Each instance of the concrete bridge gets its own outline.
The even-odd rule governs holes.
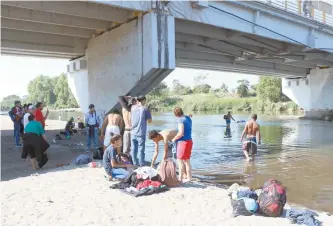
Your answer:
[[[94,103],[99,110],[106,111],[114,107],[118,95],[125,94],[135,95],[147,93],[177,67],[193,68],[246,73],[258,75],[284,77],[283,92],[303,108],[309,116],[321,116],[326,114],[329,109],[333,109],[333,26],[332,5],[327,1],[266,1],[133,1],[96,1],[82,2],[31,2],[1,1],[1,27],[2,54],[64,58],[69,59],[68,72],[69,84],[82,109],[86,110],[89,103]]]

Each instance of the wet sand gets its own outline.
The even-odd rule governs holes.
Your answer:
[[[1,225],[16,225],[32,226],[42,225],[108,225],[112,224],[125,225],[219,225],[292,225],[286,218],[269,218],[258,216],[232,218],[232,209],[226,190],[212,186],[208,186],[197,183],[191,183],[184,187],[172,189],[164,193],[136,198],[109,188],[110,183],[103,178],[104,172],[102,168],[77,167],[72,165],[57,168],[57,164],[66,164],[82,152],[67,146],[71,142],[84,142],[84,135],[75,135],[71,141],[61,141],[56,144],[51,144],[49,151],[50,160],[43,169],[37,170],[40,176],[31,176],[33,172],[30,163],[20,159],[21,150],[13,146],[12,124],[7,116],[1,116],[1,169],[2,182],[0,183],[2,204],[2,216]],[[64,128],[65,122],[47,120],[47,137],[51,141],[55,133]],[[319,218],[326,225],[333,225],[333,218],[323,213]]]

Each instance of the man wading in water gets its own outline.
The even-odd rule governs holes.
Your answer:
[[[252,162],[254,159],[255,154],[257,154],[257,137],[258,139],[258,144],[262,143],[261,142],[260,127],[258,123],[256,122],[257,118],[257,114],[253,114],[250,120],[247,122],[242,134],[241,138],[241,142],[243,142],[243,139],[246,134],[246,139],[243,144],[242,147],[245,157],[246,155],[247,161],[250,161],[251,159],[249,157],[249,152],[250,148],[251,150]]]

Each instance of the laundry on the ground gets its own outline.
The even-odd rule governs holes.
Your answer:
[[[305,210],[290,208],[292,209],[288,209],[286,213],[286,217],[292,221],[292,223],[301,224],[299,225],[316,226],[320,226],[321,224],[321,222],[314,217],[318,216],[319,215],[309,210]]]
[[[159,193],[168,190],[168,188],[165,184],[161,183],[161,179],[156,170],[150,167],[140,167],[132,173],[130,174],[120,182],[116,184],[111,185],[110,188],[115,189],[120,189],[125,193],[132,195],[136,197],[146,195],[150,195],[155,193]]]
[[[75,163],[73,164],[80,165],[87,164],[91,162],[92,162],[92,158],[90,156],[86,155],[79,155],[73,162]]]

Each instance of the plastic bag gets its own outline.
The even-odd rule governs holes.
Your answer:
[[[242,199],[238,200],[231,200],[231,204],[233,208],[233,217],[242,216],[249,216],[253,214],[247,210],[245,206],[244,200]]]

